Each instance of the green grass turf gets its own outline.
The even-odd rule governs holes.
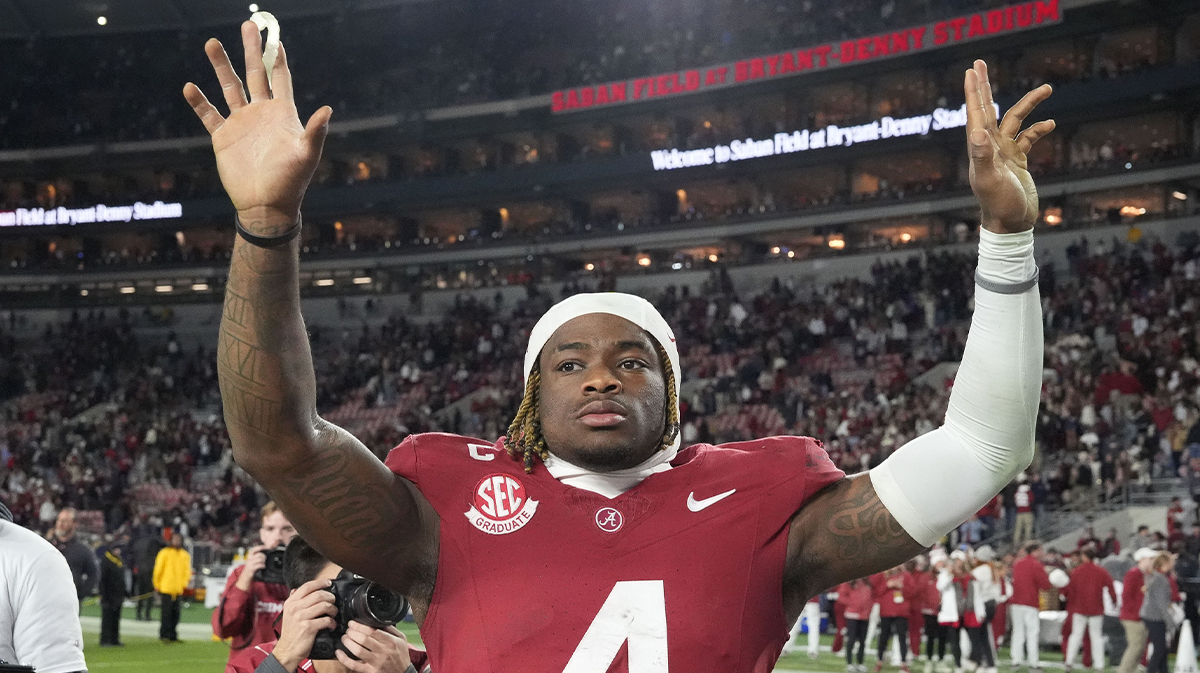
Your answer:
[[[94,633],[84,633],[85,657],[90,673],[147,673],[168,670],[172,673],[223,673],[229,650],[227,643],[206,639],[184,639],[183,643],[165,645],[155,638],[123,636],[121,640],[126,644],[124,648],[103,648],[99,646],[99,636]],[[185,607],[181,610],[181,622],[210,623],[211,611],[198,604]],[[412,644],[422,643],[417,627],[408,621],[398,625]],[[100,617],[99,606],[86,604],[81,611],[83,615]],[[135,614],[134,608],[124,608],[123,617],[131,620]],[[153,614],[155,624],[160,617],[156,609]]]
[[[201,604],[191,604],[185,603],[181,608],[181,623],[210,623],[212,610],[207,609]],[[101,610],[95,598],[85,602],[81,607],[81,615],[99,618],[101,614]],[[134,619],[136,615],[136,607],[124,607],[122,615],[124,619]],[[157,622],[160,618],[160,603],[156,602],[152,615],[152,619]]]
[[[167,669],[173,673],[222,673],[228,654],[228,645],[212,641],[189,641],[179,644],[166,645],[153,638],[124,637],[125,648],[99,648],[97,634],[85,634],[85,656],[91,673],[159,673]],[[823,651],[816,661],[811,660],[803,652],[782,657],[779,661],[779,668],[825,673],[845,673],[844,657]],[[421,642],[415,627],[410,623],[402,623],[401,628],[413,643]],[[1042,651],[1042,660],[1048,662],[1062,662],[1061,654],[1053,651]],[[1005,669],[1003,663],[1008,661],[1007,649],[1001,649],[1001,670]],[[869,666],[874,664],[874,656],[869,651],[865,660]],[[826,646],[832,644],[832,636],[824,636],[821,643]],[[884,670],[894,673],[899,669],[888,667]],[[922,669],[919,664],[914,670],[919,673]]]
[[[98,646],[98,635],[85,634],[85,657],[90,673],[148,673],[168,670],[174,673],[222,673],[228,656],[228,648],[224,643],[208,641],[186,641],[182,643],[167,645],[151,638],[124,637],[125,648],[102,648]]]

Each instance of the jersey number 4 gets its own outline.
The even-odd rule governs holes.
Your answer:
[[[668,673],[668,665],[666,610],[663,580],[649,581],[622,581],[616,583],[583,637],[562,673],[606,673],[623,645],[628,640],[628,673]]]

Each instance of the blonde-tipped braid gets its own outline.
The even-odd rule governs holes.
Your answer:
[[[541,431],[539,408],[540,378],[540,365],[535,362],[530,372],[522,401],[505,437],[505,446],[510,456],[523,459],[525,473],[532,473],[536,456],[544,462],[549,456],[549,451]],[[662,346],[654,343],[662,363],[666,382],[666,425],[659,449],[663,450],[671,446],[678,435],[680,428],[677,387],[670,359]]]

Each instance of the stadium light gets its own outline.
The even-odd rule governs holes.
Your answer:
[[[774,246],[771,251],[772,251],[772,254],[776,254],[776,255],[780,254],[781,250],[782,249],[778,246]]]
[[[901,234],[900,239],[902,242],[907,243],[911,241],[913,237],[909,232],[905,232]]]
[[[715,254],[711,254],[708,256],[708,260],[713,263],[716,263],[718,260],[718,256]]]
[[[845,248],[846,244],[845,240],[842,236],[838,235],[837,237],[831,237],[828,242],[828,246],[833,249],[837,250],[841,250]]]
[[[649,256],[642,256],[638,258],[638,264],[641,266],[646,267],[650,266],[652,262]]]
[[[84,289],[80,290],[80,296],[84,296],[84,297],[88,296],[89,292],[87,289]]]
[[[324,287],[333,286],[336,282],[331,278],[327,278],[325,279],[319,279],[314,281],[314,285],[320,287]]]
[[[1139,207],[1128,205],[1120,209],[1120,215],[1132,217],[1143,215],[1147,212],[1144,207]]]
[[[595,267],[594,263],[589,263],[585,265],[585,269],[590,272],[590,271],[594,271]]]
[[[201,292],[208,291],[211,287],[206,283],[196,283],[192,285],[192,290],[197,292]]]
[[[1187,194],[1183,192],[1179,191],[1173,191],[1172,196],[1176,199],[1182,201],[1187,200]]]
[[[157,285],[154,290],[159,293],[168,293],[173,291],[173,286],[164,284],[165,285]]]
[[[98,16],[97,19],[97,24],[101,26],[103,26],[107,25],[108,19],[104,16]]]
[[[370,284],[373,280],[368,276],[363,276],[359,277],[355,277],[352,282],[357,285],[363,285]]]
[[[787,258],[791,259],[795,257],[795,251],[793,250],[789,250],[787,254]]]
[[[132,294],[136,292],[135,287],[131,286],[124,286],[120,288],[120,294]]]

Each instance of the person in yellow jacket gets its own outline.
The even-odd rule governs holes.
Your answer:
[[[190,554],[183,548],[183,536],[176,531],[171,538],[171,545],[159,551],[155,562],[153,574],[153,587],[162,597],[160,640],[165,643],[176,643],[181,642],[177,636],[177,627],[180,620],[180,598],[188,586],[192,575]]]

